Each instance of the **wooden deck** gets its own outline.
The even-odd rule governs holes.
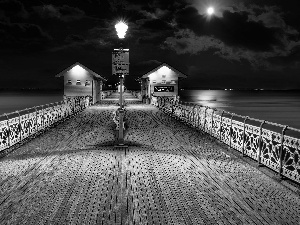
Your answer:
[[[117,109],[116,105],[105,104],[92,106],[76,116],[55,127],[24,145],[0,160],[0,224],[199,224],[300,224],[300,199],[298,195],[233,154],[220,144],[198,131],[194,130],[166,115],[150,105],[130,105],[126,107],[127,113],[128,129],[125,133],[125,142],[129,145],[128,149],[114,149],[115,136],[113,112]]]

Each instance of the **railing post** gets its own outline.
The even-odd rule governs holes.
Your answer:
[[[195,127],[195,123],[196,125],[195,120],[195,112],[196,104],[194,104],[192,112],[192,118],[193,116],[192,121],[192,126]]]
[[[188,119],[187,120],[189,125],[191,125],[191,115],[192,103],[188,103]]]
[[[244,153],[245,149],[245,144],[246,134],[245,130],[246,122],[247,121],[249,117],[247,115],[244,120],[243,129],[243,138],[242,151],[242,155],[244,158],[245,155],[245,151]]]
[[[44,127],[44,113],[45,115],[44,110],[44,105],[42,105],[42,130]]]
[[[8,131],[7,129],[8,135],[8,143],[9,147],[11,147],[10,134],[11,132],[10,131],[9,118],[7,114],[5,112],[4,116],[5,115],[7,119],[7,123]]]
[[[281,143],[279,157],[279,164],[278,175],[281,180],[282,178],[282,169],[283,165],[282,167],[283,161],[283,156],[284,140],[284,136],[286,131],[288,127],[289,126],[285,126],[282,130],[281,137]]]
[[[211,128],[210,135],[212,136],[213,125],[213,121],[214,111],[216,110],[212,109],[213,111],[212,110],[211,124]]]
[[[29,128],[29,137],[31,135],[30,126],[29,126],[28,130]],[[29,109],[27,111],[28,113],[28,117],[30,113],[29,110]]]
[[[200,114],[199,109],[202,107],[199,105],[198,104],[196,112],[197,116],[197,118],[196,127],[199,128],[200,118]]]
[[[258,160],[257,158],[258,162],[258,166],[261,166],[261,155],[262,141],[262,128],[265,123],[265,119],[261,124],[260,126],[259,135],[259,144],[258,148],[259,146],[258,153]]]
[[[220,133],[219,138],[220,136],[220,142],[222,139],[222,128],[223,118],[224,110],[222,110],[221,118],[220,123]]]
[[[18,113],[19,122],[18,127],[19,125],[20,138],[19,136],[21,142],[22,140],[22,131],[21,120],[19,111],[15,111]]]
[[[229,137],[230,135],[229,140],[229,146],[231,149],[232,135],[233,131],[232,133],[233,129],[232,128],[232,121],[234,114],[231,114],[231,118],[230,122],[231,120],[230,124],[230,128]]]
[[[205,132],[206,119],[206,112],[208,108],[206,105],[205,107],[204,120],[203,129]]]
[[[175,104],[175,100],[173,100],[171,106],[171,116],[174,117],[174,115],[175,109],[174,111]]]
[[[38,125],[37,122],[38,124],[37,119],[37,110],[35,105],[34,109],[35,107],[35,132],[38,132]]]

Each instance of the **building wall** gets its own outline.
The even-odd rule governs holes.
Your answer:
[[[99,80],[94,80],[93,84],[94,86],[94,90],[93,94],[94,96],[93,95],[94,102],[92,103],[95,103],[99,101],[100,101],[101,97],[102,86],[102,82]]]
[[[150,96],[152,92],[155,96],[177,96],[178,94],[178,74],[172,70],[165,66],[164,66],[159,69],[148,76],[149,80],[148,89],[147,87],[148,91],[147,94]],[[155,86],[172,86],[174,87],[174,91],[172,92],[155,92],[154,89]]]
[[[89,95],[92,96],[93,94],[93,82],[94,84],[93,76],[88,73],[88,71],[84,70],[75,70],[71,69],[71,70],[67,72],[64,76],[64,95],[69,96],[85,96]]]

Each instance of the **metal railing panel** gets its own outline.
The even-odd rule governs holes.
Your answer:
[[[182,121],[192,127],[194,127],[203,131],[218,139],[234,149],[242,153],[243,156],[248,156],[257,161],[259,165],[261,164],[266,166],[273,170],[278,172],[279,176],[284,176],[299,183],[300,183],[300,139],[295,137],[285,135],[285,130],[290,130],[300,135],[300,130],[279,124],[239,115],[203,106],[180,102],[175,99],[170,105],[168,99],[158,96],[157,101],[153,98],[153,104],[163,111],[171,115],[175,118]],[[282,132],[280,133],[264,128],[265,123],[266,124],[282,128]],[[250,125],[249,122],[260,123],[260,126]],[[238,117],[242,121],[237,120]]]

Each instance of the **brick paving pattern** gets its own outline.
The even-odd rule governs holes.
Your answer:
[[[108,103],[103,105],[94,105],[76,116],[55,127],[20,147],[0,160],[0,224],[300,224],[300,198],[296,194],[228,151],[218,143],[207,136],[169,117],[150,105],[127,105],[126,110],[128,129],[125,133],[125,142],[130,146],[126,149],[114,149],[115,134],[115,125],[112,118],[117,106]]]

